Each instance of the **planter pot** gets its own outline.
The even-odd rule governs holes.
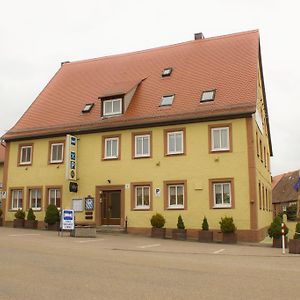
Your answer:
[[[53,231],[59,231],[60,229],[60,223],[58,222],[54,224],[48,224],[46,225],[48,230]]]
[[[3,218],[0,218],[0,226],[3,226]]]
[[[282,248],[282,237],[278,238],[273,238],[273,247],[278,248]],[[285,237],[285,248],[289,247],[288,246],[288,241],[286,235]]]
[[[24,228],[24,221],[26,220],[22,219],[14,219],[13,223],[13,227],[16,228]]]
[[[300,239],[290,239],[289,242],[289,253],[298,254],[300,254]]]
[[[237,234],[232,232],[228,233],[223,233],[222,243],[223,242],[224,243],[232,244],[237,243]]]
[[[186,232],[188,231],[185,229],[173,229],[172,232],[172,239],[179,240],[186,240],[187,236]]]
[[[152,227],[151,232],[151,237],[158,238],[165,238],[166,234],[166,228],[158,228]]]
[[[201,242],[212,242],[213,240],[213,232],[208,230],[201,230],[200,232],[199,230],[198,237],[198,241]]]
[[[28,229],[37,229],[38,223],[38,221],[36,220],[25,220],[24,227]]]

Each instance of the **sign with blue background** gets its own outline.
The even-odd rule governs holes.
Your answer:
[[[74,230],[75,224],[75,217],[74,210],[70,209],[64,209],[63,211],[62,209],[61,222],[61,226],[62,230]]]

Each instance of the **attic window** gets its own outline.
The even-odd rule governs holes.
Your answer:
[[[210,90],[208,91],[203,91],[201,98],[201,102],[213,101],[215,97],[216,90]]]
[[[103,116],[111,116],[118,115],[122,114],[122,102],[123,98],[115,98],[111,99],[103,100]]]
[[[86,113],[90,112],[92,108],[94,105],[94,103],[87,103],[89,104],[85,104],[84,108],[82,109],[82,113]]]
[[[174,94],[172,95],[167,95],[162,97],[161,100],[160,106],[171,106],[173,102],[175,96]]]
[[[162,77],[167,77],[171,75],[173,69],[171,67],[167,67],[169,68],[165,68],[162,72],[162,76],[161,74]]]

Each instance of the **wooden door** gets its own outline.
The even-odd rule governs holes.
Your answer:
[[[103,191],[102,195],[101,212],[101,224],[104,225],[120,225],[121,209],[121,191],[117,190],[118,191]]]

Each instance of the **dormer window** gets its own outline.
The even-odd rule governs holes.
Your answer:
[[[162,76],[161,74],[162,77],[167,77],[171,75],[173,69],[171,67],[167,67],[169,68],[165,68],[162,72]]]
[[[94,103],[87,103],[89,104],[85,104],[84,108],[82,109],[82,113],[86,113],[90,112],[94,105]]]
[[[103,106],[102,104],[103,110],[103,116],[111,116],[118,115],[122,114],[122,98],[115,98],[113,99],[103,100]]]
[[[173,102],[175,96],[174,94],[172,95],[167,95],[162,97],[161,100],[160,106],[171,106]]]
[[[208,91],[203,91],[201,98],[201,99],[200,103],[201,102],[213,101],[215,97],[216,90],[210,90]]]

